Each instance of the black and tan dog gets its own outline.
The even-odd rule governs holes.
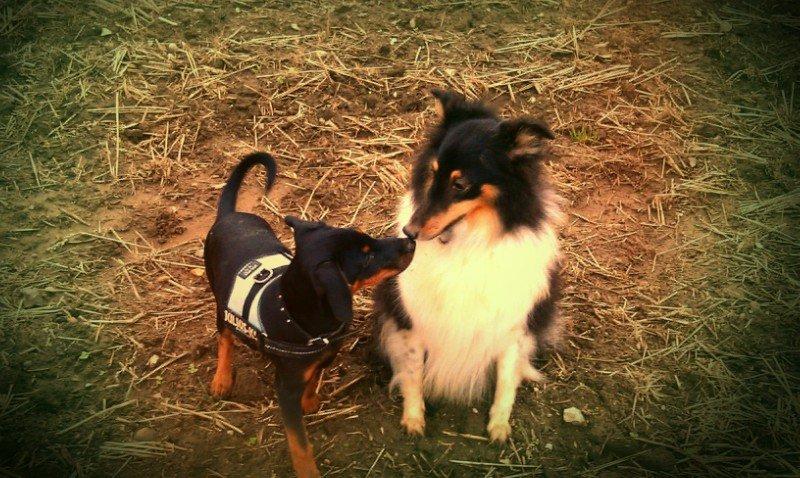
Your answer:
[[[352,229],[334,228],[319,222],[309,222],[287,216],[286,223],[293,228],[296,250],[293,258],[279,241],[266,221],[255,215],[235,211],[236,196],[246,172],[256,164],[263,164],[268,170],[267,191],[272,185],[276,175],[276,163],[264,152],[246,156],[233,172],[221,195],[216,220],[208,234],[205,246],[206,271],[217,303],[218,363],[210,392],[216,397],[228,396],[233,386],[233,336],[237,335],[249,346],[263,352],[275,364],[277,393],[294,469],[299,477],[319,476],[301,416],[319,409],[320,400],[316,392],[321,372],[335,357],[352,316],[352,295],[357,289],[375,284],[404,270],[413,258],[415,243],[407,239],[376,239]]]

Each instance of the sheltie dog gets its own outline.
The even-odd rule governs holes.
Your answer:
[[[416,254],[407,270],[376,289],[379,346],[393,369],[390,390],[398,386],[403,398],[402,424],[410,434],[423,434],[425,425],[425,398],[467,404],[483,396],[493,376],[495,385],[487,430],[492,441],[504,442],[511,432],[509,418],[521,380],[543,380],[543,376],[530,361],[541,348],[556,344],[564,327],[555,307],[558,294],[559,247],[555,227],[559,219],[557,200],[543,175],[543,141],[555,137],[545,123],[527,118],[503,120],[482,103],[468,101],[458,93],[434,90],[440,118],[413,166],[409,191],[401,200],[397,221],[404,235],[417,240]]]

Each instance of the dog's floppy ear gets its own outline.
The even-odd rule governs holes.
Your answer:
[[[499,125],[496,138],[502,148],[506,150],[512,161],[518,161],[527,158],[535,157],[541,152],[543,139],[554,139],[555,135],[543,121],[529,118],[518,119],[502,121]]]
[[[305,232],[311,231],[320,227],[324,226],[324,223],[315,221],[306,221],[296,217],[296,216],[289,215],[284,218],[284,222],[294,230],[295,234]]]
[[[312,281],[314,288],[318,295],[328,303],[335,318],[340,321],[349,321],[353,319],[352,304],[352,294],[344,275],[334,261],[325,261],[317,267],[312,275]]]

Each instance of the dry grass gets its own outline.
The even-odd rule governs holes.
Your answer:
[[[552,383],[521,393],[513,441],[505,448],[486,447],[482,431],[443,411],[438,419],[443,433],[416,444],[397,434],[398,409],[358,356],[368,339],[370,300],[357,296],[355,329],[342,358],[323,379],[324,409],[307,418],[325,471],[331,475],[529,476],[540,472],[653,474],[675,465],[682,476],[797,475],[800,459],[796,309],[800,131],[793,83],[785,78],[798,62],[796,53],[776,60],[742,43],[750,62],[731,73],[693,57],[691,45],[725,45],[733,32],[770,27],[797,29],[797,17],[727,6],[683,24],[660,9],[649,15],[612,1],[568,10],[549,0],[526,6],[504,1],[433,3],[421,12],[397,6],[329,8],[302,2],[286,12],[245,0],[234,4],[91,1],[91,5],[65,4],[50,12],[30,3],[0,8],[0,35],[9,35],[20,48],[1,57],[14,70],[0,91],[3,183],[2,272],[7,279],[0,297],[0,362],[12,378],[0,380],[0,423],[15,426],[36,414],[54,439],[23,434],[13,458],[0,460],[0,471],[58,470],[86,474],[197,473],[210,447],[252,448],[269,453],[249,466],[282,466],[284,442],[270,388],[251,381],[251,393],[267,395],[214,403],[205,396],[213,338],[211,296],[206,292],[199,250],[229,165],[250,149],[266,149],[280,160],[280,186],[268,197],[247,200],[274,225],[290,213],[386,235],[393,227],[394,202],[406,185],[408,161],[433,116],[425,91],[437,85],[496,102],[505,114],[545,115],[561,136],[553,145],[552,180],[570,204],[564,230],[566,291],[563,308],[574,324],[564,350],[545,364]],[[569,403],[581,406],[593,426],[585,431],[564,427],[558,415]],[[146,425],[162,432],[158,441],[131,442],[131,433]],[[206,474],[237,473],[236,465],[222,459],[203,469]],[[746,92],[746,79],[770,86],[767,94]],[[30,25],[42,25],[48,35],[25,41]],[[244,352],[242,368],[256,370],[258,357]],[[64,396],[52,403],[35,391],[38,387]],[[182,432],[203,437],[199,442],[181,441]],[[634,52],[626,36],[648,45]]]

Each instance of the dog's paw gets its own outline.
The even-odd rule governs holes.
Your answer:
[[[210,387],[210,392],[213,397],[219,399],[223,399],[228,397],[233,389],[234,379],[232,374],[215,374]]]
[[[409,435],[415,435],[420,436],[424,435],[425,424],[425,420],[424,416],[418,415],[404,415],[401,421],[401,424]]]
[[[490,440],[494,442],[501,443],[506,442],[511,433],[511,427],[508,421],[498,421],[490,420],[487,426],[487,431],[489,435]]]
[[[524,379],[532,382],[543,383],[547,381],[547,377],[531,365],[528,365],[523,372],[523,377]]]

